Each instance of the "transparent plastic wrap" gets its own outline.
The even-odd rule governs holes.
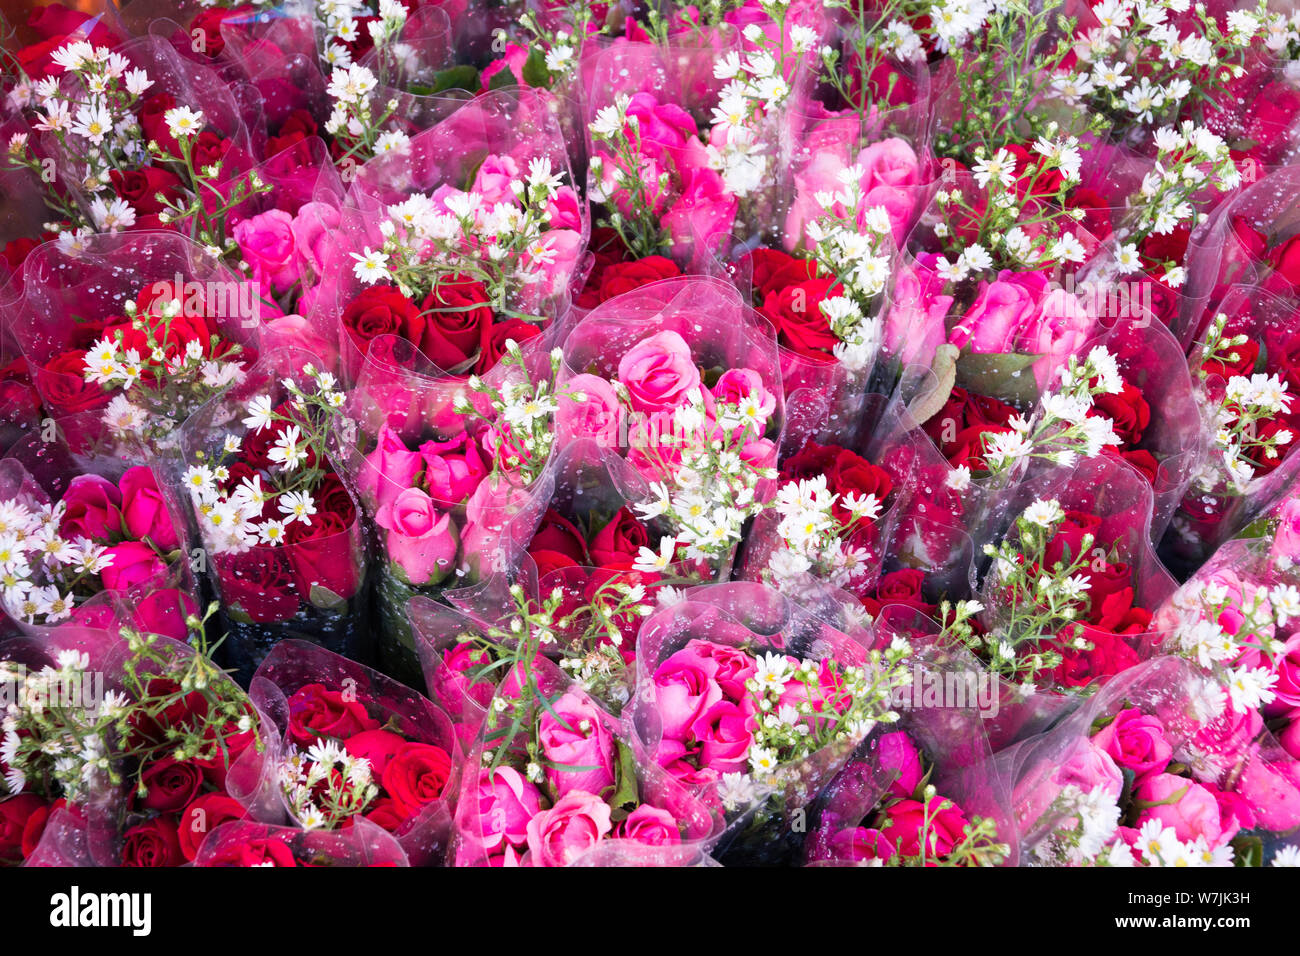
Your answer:
[[[322,866],[357,867],[401,867],[410,865],[398,841],[380,827],[363,820],[346,830],[336,831],[305,831],[297,828],[242,821],[224,823],[213,831],[194,863],[201,867]]]
[[[308,369],[317,357],[297,350],[283,349],[261,359],[242,382],[195,413],[183,430],[181,445],[190,476],[207,475],[191,494],[190,510],[204,546],[203,567],[221,601],[221,614],[228,636],[222,650],[227,663],[244,684],[278,641],[295,637],[366,662],[374,656],[374,636],[368,628],[367,558],[360,508],[334,470],[335,464],[308,443],[312,437],[283,417],[264,427],[248,424],[250,402],[262,400],[272,415],[294,397],[285,380],[294,382],[300,393],[310,390]],[[251,537],[230,526],[242,483],[262,488],[262,510],[257,516],[264,528],[279,527],[280,536],[269,538],[259,530]],[[301,453],[300,476],[292,476],[273,452],[286,440]],[[313,510],[298,521],[284,510],[288,493],[308,496]],[[277,488],[268,477],[272,471],[289,476],[292,487]],[[227,468],[224,482],[217,478],[214,469]],[[233,438],[238,443],[233,453],[227,440]]]
[[[450,718],[427,699],[376,671],[308,643],[290,641],[279,644],[258,668],[249,692],[254,703],[270,717],[282,738],[285,758],[305,750],[310,761],[313,742],[334,740],[350,755],[369,760],[370,778],[382,791],[360,811],[325,827],[344,830],[363,818],[393,834],[412,866],[440,865],[446,852],[462,765],[461,748]],[[298,826],[306,826],[300,807],[290,796],[288,783],[279,783],[278,815],[266,822],[276,823],[285,817]]]

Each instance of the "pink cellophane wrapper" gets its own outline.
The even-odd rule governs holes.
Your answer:
[[[292,640],[280,643],[260,665],[249,690],[254,703],[270,717],[282,739],[289,724],[288,699],[303,686],[319,682],[330,690],[351,691],[372,717],[409,740],[441,747],[452,757],[452,770],[441,796],[424,807],[392,833],[414,867],[439,864],[445,853],[458,790],[458,775],[462,759],[460,745],[450,718],[428,699],[378,672],[309,643]],[[276,822],[285,817],[299,825],[281,789],[278,816],[267,822]]]
[[[227,822],[216,828],[205,841],[194,864],[201,867],[271,866],[405,867],[410,865],[397,839],[374,824],[362,820],[345,830],[328,831],[318,830],[309,831],[249,821]]]

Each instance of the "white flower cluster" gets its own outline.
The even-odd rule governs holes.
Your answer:
[[[846,588],[856,583],[868,570],[871,555],[869,550],[846,543],[846,533],[861,521],[872,522],[879,517],[883,504],[873,493],[863,497],[851,492],[839,503],[850,515],[850,522],[842,522],[835,513],[834,506],[841,496],[828,491],[825,475],[788,482],[779,488],[772,506],[779,519],[777,530],[780,543],[770,556],[767,570],[777,587],[794,586],[805,573],[813,572],[832,587]]]
[[[450,190],[436,201],[429,195],[417,193],[387,208],[389,218],[379,226],[385,240],[381,248],[352,253],[354,274],[364,283],[391,282],[408,298],[428,293],[441,276],[468,275],[483,279],[493,305],[512,303],[530,287],[547,285],[558,256],[551,230],[551,205],[564,181],[546,157],[531,158],[524,173],[510,157],[497,157],[509,178],[509,197],[490,202],[481,192]]]
[[[60,535],[59,528],[65,509],[64,503],[39,505],[35,510],[20,501],[9,499],[0,502],[0,591],[7,611],[16,619],[32,624],[52,624],[69,618],[75,606],[74,584],[85,576],[98,574],[113,563],[113,558],[104,547],[84,538],[69,541]]]
[[[1070,102],[1090,96],[1131,119],[1136,124],[1149,124],[1177,111],[1178,105],[1196,91],[1206,72],[1218,70],[1226,76],[1241,76],[1241,62],[1253,38],[1271,17],[1263,0],[1255,10],[1236,10],[1227,14],[1225,31],[1209,16],[1200,17],[1202,33],[1194,29],[1182,34],[1170,21],[1170,14],[1186,14],[1192,0],[1099,0],[1091,9],[1099,24],[1085,32],[1075,47],[1078,69],[1057,81],[1069,90],[1057,89]]]
[[[143,69],[133,68],[125,57],[105,47],[96,47],[84,40],[73,41],[51,53],[55,67],[61,68],[65,77],[48,76],[34,82],[21,75],[7,97],[13,108],[31,108],[37,113],[33,129],[54,136],[80,177],[76,185],[90,196],[91,221],[79,227],[112,234],[135,225],[136,213],[129,203],[109,193],[107,198],[95,195],[109,189],[111,171],[148,164],[149,157],[133,112],[140,96],[154,84]],[[28,136],[19,133],[8,142],[9,157],[42,173],[38,159],[25,156]],[[51,231],[64,232],[56,222],[48,225]]]
[[[1149,819],[1142,824],[1132,848],[1122,841],[1115,841],[1100,861],[1109,866],[1131,867],[1136,866],[1159,867],[1229,867],[1234,865],[1234,852],[1230,843],[1211,848],[1203,836],[1187,842],[1179,840],[1174,829],[1155,819]]]
[[[928,14],[929,26],[923,33],[932,40],[934,48],[941,52],[948,52],[960,46],[982,30],[995,5],[991,0],[941,0],[930,5],[928,11],[923,8],[917,11],[916,21]],[[926,52],[922,38],[907,20],[890,20],[874,41],[878,49],[901,60],[918,61],[924,60]]]
[[[390,44],[404,28],[409,12],[407,7],[395,0],[380,0],[376,9],[366,0],[317,0],[314,13],[317,26],[323,36],[321,57],[326,64],[337,69],[352,66],[351,52],[345,44],[357,42],[360,35],[359,19],[367,19],[367,30],[376,48]]]
[[[372,765],[367,759],[350,755],[338,741],[319,739],[304,750],[291,747],[280,768],[280,781],[293,812],[305,830],[334,829],[349,817],[362,812],[378,796],[379,788],[373,779]]]
[[[834,356],[849,372],[863,376],[870,372],[879,351],[881,336],[878,314],[879,298],[890,278],[892,265],[892,225],[885,207],[876,206],[863,209],[861,185],[864,170],[853,164],[836,174],[843,187],[835,192],[818,193],[815,198],[824,212],[805,226],[805,237],[812,247],[811,254],[821,267],[836,277],[843,289],[842,294],[824,297],[818,304],[833,333],[840,341],[833,349]],[[862,218],[862,228],[856,220],[860,214]]]
[[[306,423],[277,413],[269,395],[258,395],[248,402],[243,423],[254,433],[276,425],[283,425],[267,453],[276,487],[264,486],[260,473],[245,477],[233,488],[222,488],[231,476],[226,465],[199,463],[186,468],[182,478],[198,511],[200,527],[206,543],[215,553],[242,553],[257,545],[274,546],[285,543],[287,531],[295,521],[310,525],[317,510],[306,466],[314,449],[319,454],[320,439]],[[282,382],[291,395],[290,404],[295,411],[305,413],[309,406],[331,410],[340,408],[346,400],[345,393],[337,389],[334,375],[308,365],[304,371],[316,387],[312,394],[304,393],[291,377]],[[239,436],[227,435],[223,449],[224,454],[236,454],[242,444]],[[263,518],[265,506],[274,499],[279,517]]]
[[[55,666],[46,666],[35,673],[7,662],[0,662],[0,681],[18,690],[6,704],[0,718],[0,762],[5,768],[1,789],[11,795],[23,792],[34,779],[63,794],[70,802],[105,785],[109,770],[109,736],[128,705],[127,697],[117,692],[87,694],[87,689],[102,689],[102,676],[96,681],[87,655],[75,650],[59,651]]]

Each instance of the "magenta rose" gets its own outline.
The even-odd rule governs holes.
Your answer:
[[[683,740],[688,737],[694,724],[704,712],[723,699],[722,689],[715,679],[718,669],[718,663],[700,652],[703,642],[692,641],[688,646],[670,656],[656,670],[653,676],[656,708],[664,737]]]
[[[671,410],[682,404],[700,385],[700,375],[685,340],[675,331],[663,331],[646,338],[626,352],[618,364],[618,379],[627,388],[633,408],[637,411],[651,413],[662,410]]]
[[[643,804],[630,813],[627,818],[616,825],[611,836],[615,838],[627,839],[647,846],[664,846],[677,845],[682,841],[675,817],[665,810]]]
[[[527,841],[533,866],[562,866],[567,865],[598,844],[612,829],[610,807],[597,796],[582,790],[572,790],[559,799],[551,809],[536,814],[527,825]]]
[[[614,783],[614,740],[604,721],[603,715],[590,698],[576,689],[570,689],[539,719],[538,741],[545,756],[551,765],[546,768],[547,775],[556,792],[563,795],[575,790],[583,790],[598,794]],[[585,767],[593,769],[568,770],[564,767]]]
[[[418,451],[425,467],[424,483],[430,495],[437,500],[450,503],[464,502],[475,490],[490,470],[477,445],[466,433],[462,432],[455,438],[445,442],[427,441],[421,445]]]
[[[164,551],[171,551],[179,547],[179,538],[164,500],[158,488],[153,470],[146,466],[136,466],[127,470],[118,482],[121,495],[120,510],[126,533],[138,540],[148,539]]]
[[[877,759],[879,768],[890,776],[889,793],[902,798],[907,798],[913,795],[923,775],[923,769],[919,753],[906,732],[893,732],[884,735],[878,740]]]
[[[423,462],[421,456],[407,447],[398,434],[385,423],[380,429],[376,446],[366,457],[360,480],[363,491],[374,500],[376,509],[380,509],[389,503],[404,490],[412,487]]]
[[[112,563],[101,571],[101,578],[107,590],[125,590],[145,584],[166,574],[167,566],[158,556],[154,549],[140,542],[128,541],[107,549],[104,555],[112,557]]]
[[[575,438],[592,438],[605,448],[619,448],[622,444],[623,407],[610,383],[597,376],[584,373],[571,378],[560,395],[556,418],[557,431],[571,435]]]
[[[290,225],[294,247],[298,256],[318,275],[323,275],[329,247],[337,230],[342,215],[337,207],[326,203],[309,202],[299,208]]]
[[[121,493],[115,484],[99,476],[88,474],[74,477],[62,498],[65,509],[59,528],[61,536],[70,540],[83,537],[99,542],[105,542],[122,533],[122,516],[120,512]]]
[[[961,809],[952,801],[945,809],[938,809],[943,799],[937,796],[928,807],[915,799],[905,799],[891,805],[886,812],[886,820],[880,831],[882,837],[896,847],[898,852],[907,857],[921,856],[923,833],[925,841],[924,852],[928,858],[946,856],[964,837],[967,821]]]
[[[197,613],[197,606],[189,594],[179,589],[153,589],[133,605],[133,616],[136,626],[144,633],[160,634],[181,641],[185,640],[188,633],[186,618]]]
[[[854,862],[867,862],[875,860],[887,860],[896,854],[894,846],[882,834],[879,830],[860,827],[840,831],[831,838],[830,844],[831,858],[835,860]]]
[[[720,774],[745,772],[756,723],[751,707],[722,700],[708,707],[694,722],[691,729],[692,735],[701,743],[700,756],[701,766]]]
[[[289,213],[280,209],[272,209],[237,223],[233,230],[233,237],[245,261],[249,265],[253,279],[259,283],[264,294],[269,290],[275,293],[283,293],[292,287],[301,277],[297,256],[293,220]]]
[[[1040,272],[1019,273],[1003,270],[995,281],[981,283],[974,301],[950,334],[949,342],[959,348],[967,348],[976,353],[1004,354],[1015,351],[1023,330],[1029,327],[1039,312],[1038,302],[1048,291],[1048,279]]]
[[[375,516],[376,523],[387,530],[386,542],[389,559],[396,563],[411,584],[418,586],[439,583],[453,570],[458,550],[457,528],[452,522],[449,514],[441,512],[430,497],[418,488],[408,488],[378,510]]]
[[[1138,781],[1150,773],[1162,772],[1168,765],[1172,752],[1172,748],[1165,736],[1163,725],[1157,717],[1143,714],[1135,708],[1129,708],[1120,711],[1112,722],[1093,737],[1093,743],[1108,753],[1119,767],[1133,770]]]

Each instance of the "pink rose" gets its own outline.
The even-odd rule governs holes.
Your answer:
[[[1290,712],[1286,717],[1288,722],[1284,729],[1280,730],[1277,734],[1277,739],[1285,751],[1294,759],[1300,759],[1300,708]]]
[[[579,197],[571,186],[560,186],[549,201],[547,207],[547,221],[551,229],[580,231],[582,224],[582,214]]]
[[[908,798],[913,795],[923,775],[923,770],[919,753],[906,732],[893,732],[884,735],[878,740],[877,759],[879,768],[891,776],[892,780],[889,786],[889,793],[901,798]]]
[[[637,411],[650,413],[661,410],[670,410],[685,402],[687,398],[700,384],[700,375],[685,340],[675,331],[663,331],[644,339],[625,353],[618,365],[618,379],[627,387],[633,408]]]
[[[572,229],[550,228],[541,235],[539,251],[535,254],[530,248],[523,257],[525,266],[533,266],[535,260],[539,262],[540,268],[535,267],[530,271],[542,273],[543,280],[534,287],[534,292],[543,296],[555,296],[565,291],[581,257],[586,252],[586,245],[580,232]]]
[[[166,574],[167,566],[150,546],[136,541],[127,541],[106,550],[105,555],[112,557],[112,563],[101,571],[101,578],[106,589],[124,591],[157,579]]]
[[[526,86],[523,76],[523,68],[531,50],[526,46],[514,43],[507,43],[502,55],[484,68],[480,73],[481,89],[484,93],[491,89],[491,81],[497,74],[503,71],[508,71],[513,78],[513,85]]]
[[[721,774],[746,772],[749,751],[753,741],[752,735],[757,726],[752,707],[721,699],[704,710],[692,725],[691,732],[701,745],[699,758],[702,766]]]
[[[117,485],[97,475],[78,475],[72,479],[62,499],[65,509],[59,526],[60,536],[71,540],[82,536],[101,543],[120,534],[122,529],[122,518],[120,513],[121,495]]]
[[[919,185],[921,181],[920,166],[916,153],[906,141],[895,137],[869,145],[858,154],[856,163],[863,171],[860,183],[863,193],[867,194],[878,187],[905,187]]]
[[[612,834],[614,838],[627,839],[647,846],[668,846],[680,844],[681,838],[677,822],[673,816],[665,810],[643,804],[631,812],[625,820],[616,825]]]
[[[359,481],[363,492],[375,502],[375,507],[379,509],[390,503],[401,492],[412,487],[423,461],[421,455],[409,449],[396,432],[385,423],[380,429],[375,449],[366,456]]]
[[[567,865],[598,844],[612,829],[610,807],[597,796],[582,790],[573,790],[564,795],[551,809],[536,814],[527,824],[527,842],[531,856],[529,861],[536,866],[562,866]]]
[[[133,605],[133,616],[136,627],[142,632],[163,635],[183,642],[188,635],[187,618],[197,614],[197,606],[190,594],[178,589],[157,589],[150,592]]]
[[[294,245],[299,256],[317,276],[323,276],[329,252],[341,220],[341,211],[329,203],[309,202],[300,207],[291,224]]]
[[[1058,770],[1054,776],[1054,781],[1062,787],[1073,785],[1085,792],[1099,790],[1117,802],[1123,789],[1123,775],[1112,758],[1091,740],[1085,739],[1082,744]]]
[[[637,134],[643,152],[658,159],[667,155],[675,165],[680,165],[681,157],[689,142],[697,138],[697,127],[694,118],[683,108],[673,103],[660,103],[653,93],[641,92],[632,96],[625,111],[629,118],[635,117]]]
[[[121,495],[121,513],[126,532],[136,539],[148,539],[165,552],[179,548],[179,538],[162,496],[158,489],[154,472],[148,466],[136,466],[127,470],[118,482]]]
[[[959,348],[969,347],[975,353],[1003,354],[1013,352],[1023,330],[1031,325],[1038,312],[1038,302],[1048,289],[1048,279],[1039,272],[1016,273],[1004,269],[995,281],[981,283],[974,301],[950,334],[949,342]]]
[[[727,370],[719,378],[711,390],[712,397],[718,402],[725,402],[736,407],[751,398],[756,414],[751,427],[756,435],[761,435],[764,429],[763,424],[776,410],[776,396],[766,388],[761,375],[757,371],[745,368]]]
[[[1261,759],[1257,752],[1246,762],[1236,784],[1236,791],[1248,800],[1255,813],[1257,826],[1271,831],[1286,832],[1300,826],[1300,764],[1294,761],[1281,760],[1271,763]]]
[[[491,852],[505,844],[521,847],[526,843],[528,823],[541,811],[541,792],[513,768],[502,766],[492,770],[481,771],[475,790],[483,850]]]
[[[614,783],[614,741],[601,712],[589,697],[575,688],[568,691],[539,717],[538,740],[545,756],[552,765],[546,768],[547,775],[556,792],[562,795],[574,790],[582,790],[597,794]],[[566,767],[587,767],[592,769],[567,771]]]
[[[698,254],[702,251],[715,252],[731,233],[739,204],[737,197],[728,191],[720,174],[711,168],[699,168],[692,172],[680,195],[661,217],[661,225],[669,232],[672,254],[679,258]]]
[[[1093,744],[1105,751],[1120,767],[1133,770],[1138,780],[1151,773],[1162,772],[1168,765],[1173,749],[1165,737],[1163,725],[1157,717],[1143,714],[1135,708],[1120,710],[1113,721],[1093,737]]]
[[[718,669],[718,662],[700,653],[703,642],[693,641],[684,648],[674,653],[660,664],[653,676],[656,710],[660,718],[663,736],[667,738],[686,739],[692,727],[705,711],[723,699],[723,691],[715,679]]]
[[[1045,356],[1033,367],[1040,388],[1045,386],[1054,368],[1069,356],[1078,352],[1093,332],[1095,321],[1082,300],[1065,290],[1055,289],[1042,300],[1036,313],[1021,331],[1015,345],[1017,351]]]
[[[1294,497],[1286,500],[1278,511],[1278,525],[1275,531],[1271,547],[1271,554],[1275,557],[1285,557],[1295,561],[1300,561],[1300,497]]]
[[[504,202],[514,204],[516,199],[510,183],[520,178],[518,165],[510,156],[490,155],[484,159],[477,172],[471,192],[479,195],[488,207]]]
[[[1275,659],[1274,668],[1279,679],[1273,689],[1277,698],[1267,707],[1270,716],[1283,714],[1300,706],[1300,631],[1287,639],[1283,646],[1282,653]]]
[[[412,585],[419,586],[439,583],[453,570],[458,550],[456,528],[447,513],[441,513],[431,498],[418,488],[408,488],[397,495],[392,501],[378,509],[375,516],[376,523],[390,532],[386,537],[388,558],[398,565]]]
[[[1219,804],[1212,791],[1190,779],[1167,773],[1156,773],[1148,776],[1136,785],[1134,797],[1142,809],[1138,825],[1153,819],[1174,830],[1179,840],[1186,843],[1201,837],[1211,849],[1221,846],[1223,833]]]
[[[943,343],[946,333],[944,322],[954,300],[952,296],[941,294],[943,285],[933,271],[919,266],[902,268],[896,273],[889,310],[886,317],[884,332],[884,350],[904,364],[920,363],[930,365],[937,346]]]
[[[300,279],[300,271],[296,257],[296,244],[290,213],[280,209],[272,209],[237,223],[233,231],[233,237],[245,260],[249,264],[253,278],[260,284],[263,294],[285,292]]]
[[[598,376],[585,373],[573,376],[559,395],[556,417],[557,432],[569,435],[576,439],[592,438],[603,448],[620,448],[622,443],[623,408],[611,384]],[[570,397],[579,395],[583,398]]]
[[[280,315],[263,322],[262,331],[263,347],[266,352],[273,352],[282,349],[294,348],[308,351],[320,359],[319,367],[328,369],[336,366],[338,359],[337,347],[320,334],[310,321],[300,314]],[[299,305],[305,312],[308,308],[308,298],[305,294]],[[265,301],[261,306],[264,320],[269,305]]]
[[[419,454],[425,466],[424,483],[433,499],[457,505],[466,500],[477,488],[489,471],[489,467],[484,461],[478,447],[464,432],[446,442],[426,441],[419,447]]]
[[[745,684],[758,671],[754,658],[736,647],[693,638],[687,645],[687,649],[694,649],[700,657],[713,661],[717,667],[714,678],[726,698],[737,703],[749,700],[750,696]]]

